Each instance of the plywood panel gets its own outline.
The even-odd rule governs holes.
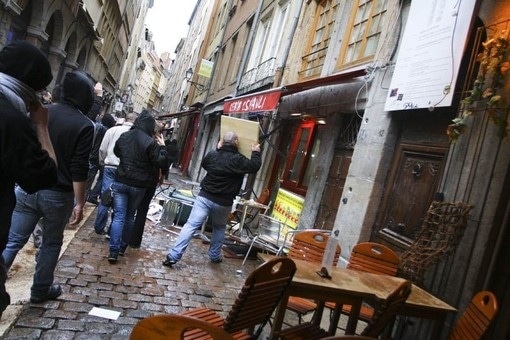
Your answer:
[[[237,133],[239,138],[239,152],[249,158],[251,157],[251,150],[252,144],[257,144],[259,137],[259,123],[257,122],[226,116],[221,116],[220,136],[223,136],[225,132],[229,131],[233,131]]]

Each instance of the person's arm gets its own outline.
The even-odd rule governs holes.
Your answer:
[[[47,151],[49,155],[55,162],[57,165],[57,160],[55,152],[49,136],[48,127],[48,111],[38,100],[30,105],[29,109],[30,113],[30,118],[35,127],[35,129],[38,139],[41,144],[43,150]]]
[[[82,182],[73,182],[73,188],[75,199],[75,204],[70,221],[70,224],[74,226],[78,224],[82,221],[83,217],[83,211],[85,203],[86,180]]]

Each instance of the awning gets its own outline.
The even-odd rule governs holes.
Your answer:
[[[257,112],[270,111],[275,110],[278,105],[282,91],[281,92],[281,88],[276,88],[265,91],[261,91],[256,93],[238,97],[226,100],[224,104],[223,109],[224,114],[238,114],[252,112]]]
[[[201,112],[201,110],[196,108],[193,108],[193,109],[181,111],[179,112],[170,113],[157,116],[156,119],[163,119],[172,118],[176,118],[188,115],[197,114]]]
[[[281,97],[291,95],[300,92],[319,87],[344,83],[350,81],[355,78],[365,75],[365,68],[361,68],[347,72],[300,82],[249,94],[225,100],[223,108],[224,114],[240,114],[244,113],[270,111],[274,110],[278,107]]]

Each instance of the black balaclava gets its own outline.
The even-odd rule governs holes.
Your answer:
[[[17,79],[36,91],[42,90],[50,83],[53,78],[50,65],[45,55],[35,46],[25,41],[16,41],[4,47],[0,52],[0,72]]]
[[[60,102],[71,105],[79,109],[84,115],[89,111],[93,104],[94,99],[93,84],[86,74],[81,71],[74,71],[66,74],[63,82]]]
[[[154,136],[155,127],[156,123],[154,117],[146,110],[142,110],[142,111],[135,121],[133,125],[133,128],[138,128],[143,131],[150,136]]]

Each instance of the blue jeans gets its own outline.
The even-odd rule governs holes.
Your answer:
[[[225,234],[226,224],[231,210],[231,206],[221,206],[203,197],[199,196],[195,199],[189,218],[184,225],[175,243],[168,253],[167,258],[176,261],[180,260],[194,234],[199,230],[206,219],[208,215],[211,219],[212,231],[211,241],[208,253],[211,260],[217,260],[222,258],[221,251]]]
[[[11,266],[18,252],[26,244],[35,228],[38,221],[43,218],[41,223],[43,239],[37,256],[35,272],[31,289],[31,296],[41,296],[47,294],[51,285],[53,284],[54,272],[59,256],[63,240],[64,229],[71,215],[74,204],[74,196],[73,192],[63,192],[48,190],[42,190],[32,194],[28,194],[18,187],[15,192],[17,201],[13,214],[8,243],[2,254],[7,267]]]
[[[108,214],[109,208],[99,203],[97,209],[97,213],[96,218],[94,224],[94,228],[97,233],[101,233],[105,229],[108,218]],[[113,183],[116,171],[116,168],[107,166],[105,166],[103,172],[102,184],[101,193],[107,189]]]
[[[127,185],[116,181],[114,181],[112,185],[112,190],[114,211],[110,234],[110,253],[117,255],[120,250],[125,250],[130,240],[135,220],[135,213],[144,195],[146,189]]]

